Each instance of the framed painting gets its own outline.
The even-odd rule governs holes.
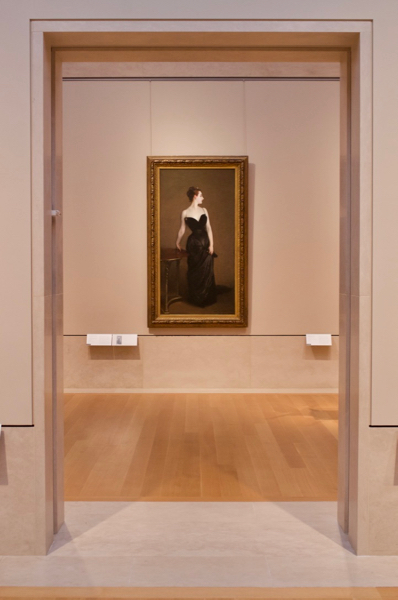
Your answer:
[[[164,157],[152,157],[147,158],[148,194],[148,327],[246,327],[248,318],[247,299],[247,194],[248,156]]]

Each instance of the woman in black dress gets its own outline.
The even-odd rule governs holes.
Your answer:
[[[187,192],[190,203],[189,207],[181,212],[181,223],[176,242],[177,249],[181,250],[180,242],[185,232],[187,224],[191,232],[187,240],[186,249],[188,256],[188,269],[187,274],[188,284],[189,300],[192,304],[202,307],[212,304],[216,302],[216,290],[213,261],[216,256],[214,252],[213,234],[207,209],[201,206],[204,199],[202,192],[199,188],[194,187],[190,187]]]

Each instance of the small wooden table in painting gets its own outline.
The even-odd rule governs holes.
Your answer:
[[[161,249],[161,255],[160,259],[163,266],[164,279],[162,276],[162,289],[164,292],[164,313],[169,314],[169,306],[173,303],[182,299],[180,292],[180,283],[179,279],[180,263],[181,259],[187,256],[187,252],[184,250],[179,251],[177,248],[168,248],[164,249]],[[172,274],[171,268],[173,264],[175,265],[174,269],[175,293],[170,299],[169,295],[169,291],[170,277]]]

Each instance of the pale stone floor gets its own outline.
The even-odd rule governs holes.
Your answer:
[[[354,555],[346,538],[339,530],[336,520],[336,502],[251,503],[195,502],[67,502],[66,507],[66,522],[56,538],[47,557],[1,557],[0,562],[0,586],[50,586],[169,587],[301,587],[398,586],[398,557],[358,557]]]

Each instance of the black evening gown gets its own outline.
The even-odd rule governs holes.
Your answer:
[[[209,254],[210,240],[206,229],[207,221],[207,214],[202,214],[199,220],[191,217],[186,217],[185,221],[192,232],[187,240],[186,248],[188,255],[187,261],[188,265],[187,277],[188,281],[189,301],[196,306],[203,307],[212,304],[216,302],[216,289],[213,264],[215,255]]]

